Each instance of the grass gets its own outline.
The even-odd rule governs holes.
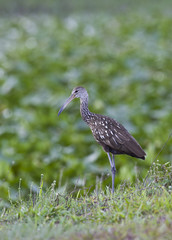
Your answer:
[[[18,200],[14,202],[9,197],[8,206],[2,209],[0,221],[1,238],[6,239],[67,239],[128,239],[170,239],[172,232],[172,187],[171,183],[172,173],[172,167],[171,163],[161,164],[157,161],[152,166],[148,174],[146,181],[144,182],[138,180],[135,184],[128,183],[124,183],[118,186],[113,196],[108,187],[103,191],[101,187],[101,182],[97,183],[94,193],[90,193],[88,189],[81,189],[76,192],[66,193],[68,192],[59,193],[54,181],[49,189],[44,192],[43,181],[43,177],[41,179],[39,192],[35,195],[31,190],[27,200],[22,198],[21,186],[19,182]]]

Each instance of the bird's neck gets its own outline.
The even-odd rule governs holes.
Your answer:
[[[92,113],[89,111],[88,106],[88,97],[83,99],[81,97],[80,102],[80,112],[83,120],[88,124],[89,124],[90,118]]]

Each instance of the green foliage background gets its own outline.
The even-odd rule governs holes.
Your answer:
[[[172,72],[172,33],[171,29],[172,18],[168,11],[168,6],[162,9],[155,6],[155,10],[143,9],[137,11],[135,9],[115,14],[109,14],[101,10],[95,14],[85,14],[79,11],[72,14],[68,14],[63,18],[50,13],[53,8],[46,11],[50,14],[28,15],[18,15],[18,8],[14,8],[14,15],[10,18],[8,14],[0,18],[0,196],[6,198],[10,187],[11,197],[15,198],[19,179],[22,178],[22,191],[29,191],[31,184],[34,191],[38,189],[41,174],[44,174],[44,183],[49,186],[53,180],[57,180],[57,186],[62,190],[66,187],[71,190],[75,186],[79,187],[83,185],[89,187],[95,184],[97,176],[105,178],[104,186],[111,183],[111,178],[106,178],[110,170],[107,156],[95,142],[89,129],[82,121],[79,111],[79,101],[74,101],[58,118],[57,113],[60,107],[75,86],[80,85],[86,87],[90,96],[90,110],[94,112],[109,115],[123,124],[139,142],[147,154],[146,161],[134,159],[127,156],[116,156],[117,173],[116,184],[124,180],[130,180],[134,181],[136,177],[144,177],[151,163],[168,137],[171,131],[172,113],[172,82],[171,78]],[[162,162],[171,161],[172,151],[171,138],[158,159]],[[6,9],[4,2],[1,9]]]

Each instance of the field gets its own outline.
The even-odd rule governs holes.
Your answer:
[[[55,183],[45,192],[43,192],[43,179],[41,180],[38,194],[35,196],[31,190],[27,201],[22,199],[20,187],[18,194],[18,202],[13,202],[9,197],[10,207],[2,209],[1,218],[1,239],[31,239],[35,240],[42,239],[153,239],[171,239],[172,229],[172,200],[171,196],[172,190],[171,182],[172,172],[172,166],[168,163],[161,165],[158,160],[151,168],[149,174],[144,183],[138,181],[135,185],[124,183],[119,186],[113,196],[108,187],[104,192],[101,187],[101,184],[97,184],[95,193],[90,194],[87,188],[82,195],[79,190],[74,198],[73,192],[66,194],[60,194],[55,187]]]
[[[122,9],[116,5],[120,12],[111,10],[109,15],[106,11],[91,11],[88,15],[89,3],[86,7],[87,14],[82,11],[81,4],[76,12],[72,11],[77,7],[68,8],[63,17],[56,16],[53,9],[49,7],[46,14],[41,8],[38,12],[36,2],[29,1],[30,5],[21,7],[19,11],[12,15],[4,14],[0,19],[0,158],[0,182],[1,236],[5,239],[79,239],[112,239],[170,239],[172,223],[171,207],[172,169],[171,165],[172,153],[171,125],[172,119],[171,109],[172,92],[172,50],[171,45],[172,39],[170,5],[145,8],[141,5],[135,6],[132,0],[132,5]],[[147,154],[146,161],[136,159],[126,156],[116,156],[116,162],[117,174],[115,182],[116,191],[113,197],[110,192],[111,181],[109,161],[106,155],[94,140],[89,129],[82,121],[79,110],[79,101],[73,101],[61,115],[57,117],[58,110],[74,87],[79,85],[83,86],[88,90],[90,111],[110,116],[122,123],[139,142]],[[1,11],[7,11],[6,2],[2,2]],[[21,9],[26,13],[21,15]],[[11,4],[11,9],[16,7]]]

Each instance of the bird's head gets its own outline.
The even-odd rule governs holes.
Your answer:
[[[69,98],[68,98],[60,109],[58,113],[58,117],[61,113],[71,101],[75,98],[79,98],[83,99],[88,97],[88,94],[85,88],[81,87],[77,87],[73,89],[71,94]]]

